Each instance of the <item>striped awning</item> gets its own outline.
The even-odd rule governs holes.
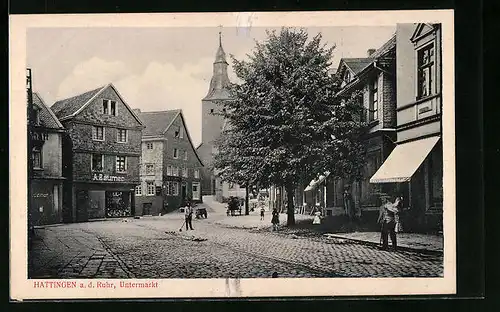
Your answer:
[[[320,175],[317,179],[313,179],[309,184],[304,190],[305,192],[310,191],[314,189],[320,184],[329,176],[330,172],[325,172],[325,174],[324,175]]]
[[[413,175],[439,140],[440,136],[431,137],[397,145],[379,169],[370,179],[370,183],[396,183],[409,181]]]

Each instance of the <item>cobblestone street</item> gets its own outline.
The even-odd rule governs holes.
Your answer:
[[[94,278],[233,278],[272,277],[274,272],[280,277],[431,277],[442,276],[442,256],[405,251],[391,252],[380,250],[373,246],[340,239],[329,239],[322,237],[301,237],[270,232],[266,219],[259,228],[232,228],[220,224],[220,219],[240,217],[227,217],[222,213],[209,210],[209,219],[193,220],[194,231],[178,231],[183,222],[183,214],[175,213],[164,216],[135,219],[119,219],[48,227],[37,230],[39,238],[35,241],[30,259],[30,278]]]

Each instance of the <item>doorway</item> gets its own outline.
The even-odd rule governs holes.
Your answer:
[[[151,215],[152,203],[143,203],[143,213],[141,214],[146,215]]]
[[[198,182],[193,182],[192,185],[192,199],[195,200],[200,200],[200,183]]]
[[[182,182],[181,187],[181,199],[183,203],[186,201],[187,191],[187,187],[185,182]]]

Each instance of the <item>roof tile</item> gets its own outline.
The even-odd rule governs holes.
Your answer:
[[[157,136],[162,135],[165,130],[170,124],[180,111],[179,109],[174,110],[163,111],[147,112],[141,112],[137,114],[146,128],[142,131],[143,136]]]
[[[54,103],[51,107],[52,110],[59,119],[72,115],[74,113],[90,100],[90,99],[106,86],[101,86],[101,87],[70,98],[58,101]]]
[[[33,104],[37,106],[40,110],[39,113],[40,123],[42,127],[53,129],[63,129],[63,127],[55,115],[51,112],[49,107],[45,105],[44,101],[42,99],[38,93],[33,93]]]

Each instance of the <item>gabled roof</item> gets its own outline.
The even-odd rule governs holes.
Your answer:
[[[363,58],[342,58],[340,61],[337,72],[340,73],[344,70],[344,64],[354,75],[358,75],[360,73],[370,65],[378,58],[382,57],[384,55],[396,46],[396,36],[395,34],[369,57]]]
[[[139,117],[142,121],[146,128],[142,131],[143,136],[162,136],[166,132],[177,116],[181,112],[180,108],[175,110],[158,111],[146,112],[140,112]]]
[[[361,71],[374,60],[370,58],[343,58],[342,60],[343,62],[352,73],[352,74],[356,75]]]
[[[33,104],[38,107],[39,111],[40,125],[43,127],[53,129],[63,129],[63,126],[52,111],[45,103],[39,94],[35,92],[34,94],[33,92]]]
[[[55,113],[58,118],[64,118],[72,115],[86,104],[91,99],[103,89],[106,87],[102,86],[98,88],[66,99],[60,100],[54,103],[51,107],[52,111]]]
[[[182,110],[180,110],[180,113],[179,113],[183,124],[186,131],[186,135],[189,141],[191,148],[192,146],[193,151],[201,165],[204,166],[204,164],[200,157],[199,156],[197,152],[196,148],[194,148],[191,137],[189,133],[188,127],[186,125],[183,115]]]
[[[189,131],[184,119],[183,114],[181,109],[177,109],[175,110],[158,111],[146,112],[140,112],[139,115],[145,126],[142,133],[143,136],[156,137],[162,137],[169,129],[172,125],[175,119],[180,116],[182,123],[184,127],[186,136],[192,148],[194,153],[201,164],[204,166],[203,162],[200,158],[197,152],[197,148],[194,147],[192,141]],[[202,145],[200,144],[198,148]]]
[[[410,41],[414,42],[419,39],[418,38],[422,37],[435,30],[436,26],[432,24],[428,23],[418,23],[411,37],[410,36]]]
[[[70,98],[58,101],[52,105],[51,109],[53,110],[55,114],[61,121],[64,120],[73,118],[86,108],[98,95],[108,88],[112,88],[122,102],[137,121],[140,125],[144,125],[140,119],[137,115],[124,100],[123,98],[112,83],[106,85]]]
[[[350,70],[353,75],[350,82],[346,85],[343,88],[339,93],[344,93],[348,89],[360,82],[360,77],[373,65],[380,60],[384,60],[383,59],[385,55],[396,47],[396,33],[378,49],[368,57],[364,58],[342,58],[340,61],[337,72],[338,75],[342,75],[345,70]]]

